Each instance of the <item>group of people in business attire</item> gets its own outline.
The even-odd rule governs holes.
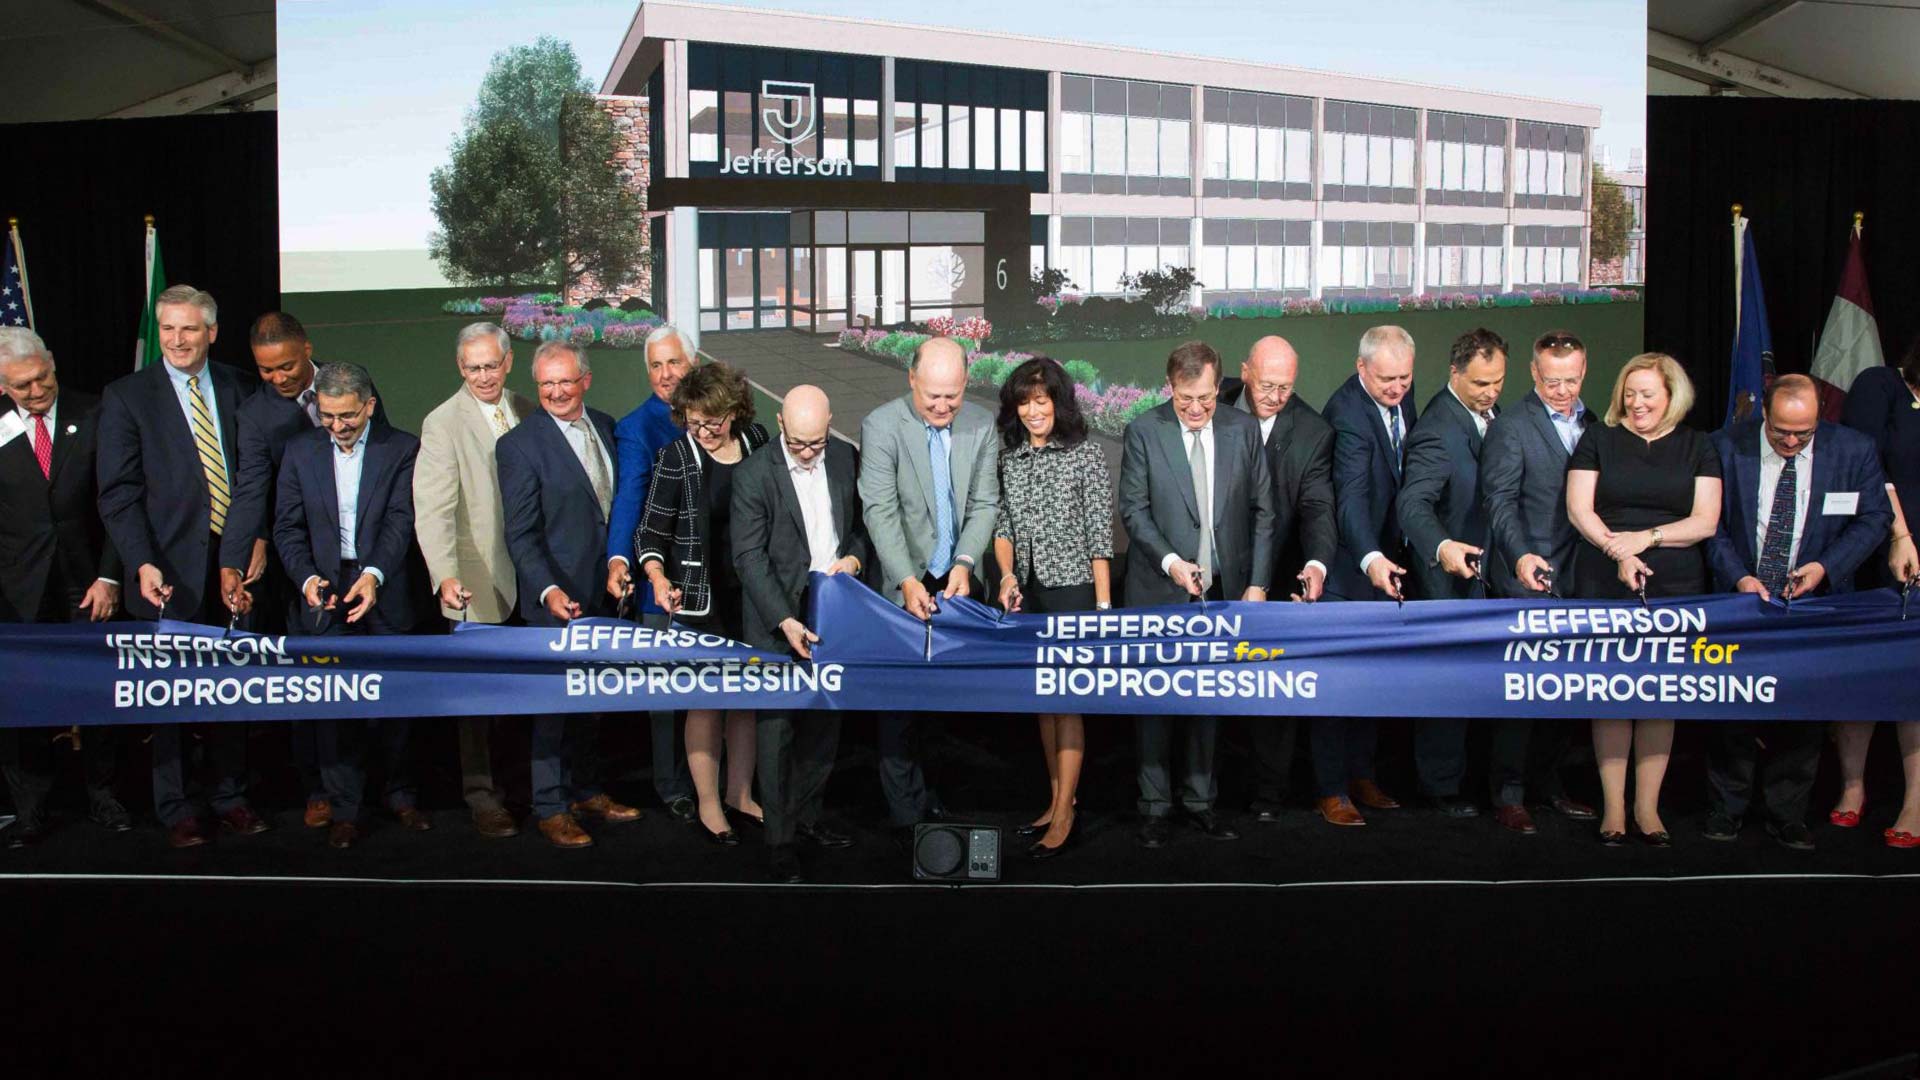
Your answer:
[[[1547,333],[1532,345],[1532,392],[1501,411],[1508,344],[1481,328],[1451,343],[1448,384],[1415,411],[1412,337],[1394,325],[1366,331],[1351,375],[1318,412],[1294,392],[1301,361],[1282,337],[1256,341],[1233,378],[1210,345],[1186,342],[1167,359],[1169,398],[1127,426],[1117,488],[1060,363],[1036,356],[1009,373],[994,411],[967,399],[965,351],[953,339],[929,339],[910,362],[907,393],[864,418],[858,449],[831,434],[831,402],[817,386],[795,387],[768,429],[742,373],[720,363],[698,364],[683,334],[662,326],[645,341],[650,397],[619,420],[587,404],[593,371],[581,348],[549,341],[533,353],[534,401],[507,389],[512,343],[490,322],[465,327],[454,344],[459,385],[412,436],[387,422],[370,374],[351,362],[315,363],[306,330],[284,312],[257,317],[248,336],[258,376],[207,361],[220,324],[211,295],[175,285],[155,304],[165,361],[113,382],[99,400],[60,390],[52,354],[30,330],[0,329],[0,385],[15,406],[0,422],[0,621],[170,619],[296,635],[412,634],[436,600],[441,622],[548,626],[607,615],[697,628],[807,661],[819,634],[805,622],[810,574],[854,574],[921,619],[957,595],[1032,614],[1219,600],[1316,602],[1569,595],[1603,600],[1741,590],[1773,600],[1920,576],[1900,498],[1920,479],[1920,356],[1862,377],[1847,402],[1847,426],[1820,421],[1818,389],[1802,375],[1775,379],[1759,415],[1707,436],[1682,426],[1694,392],[1673,358],[1649,353],[1627,362],[1599,419],[1581,400],[1586,348],[1571,333]],[[675,819],[732,848],[746,827],[763,833],[772,880],[803,881],[802,848],[842,849],[854,839],[821,805],[840,739],[834,712],[694,710],[650,716],[654,791]],[[1569,798],[1561,780],[1571,723],[1493,718],[1487,770],[1492,817],[1508,831],[1536,833],[1531,806],[1597,822],[1602,841],[1670,843],[1658,800],[1674,729],[1671,720],[1593,721],[1603,803],[1597,811]],[[418,803],[407,719],[341,719],[287,725],[306,800],[303,821],[338,849],[361,841],[375,799],[407,830],[433,827]],[[1709,839],[1732,839],[1751,815],[1787,847],[1812,847],[1806,819],[1822,724],[1711,725]],[[176,848],[269,828],[248,800],[246,724],[222,723],[189,740],[178,725],[153,726],[154,810]],[[1140,845],[1167,846],[1177,823],[1216,841],[1239,836],[1215,805],[1218,717],[1135,717]],[[589,828],[642,816],[607,793],[598,760],[598,716],[537,716],[528,748],[534,824],[555,847],[591,847]],[[1376,780],[1377,726],[1370,718],[1314,718],[1305,725],[1318,813],[1332,826],[1356,826],[1401,804]],[[1032,858],[1054,858],[1072,844],[1086,733],[1081,715],[1041,714],[1037,723],[1050,787],[1044,809],[1020,829]],[[904,710],[878,718],[879,780],[896,830],[947,816],[921,749],[927,718]],[[1480,814],[1466,794],[1468,721],[1414,721],[1419,795],[1450,818]],[[44,835],[52,753],[46,732],[8,727],[0,742],[18,820],[4,835],[16,846]],[[463,794],[479,834],[507,838],[521,829],[494,778],[495,732],[488,716],[458,720]],[[1298,724],[1274,716],[1252,722],[1257,820],[1275,820],[1287,803]],[[111,789],[118,732],[83,729],[92,820],[118,831],[133,823]],[[1844,785],[1832,824],[1859,826],[1870,721],[1837,726]],[[1920,721],[1899,722],[1907,795],[1886,842],[1920,847]],[[1128,565],[1116,582],[1115,495]],[[205,802],[191,791],[194,751],[205,760]]]

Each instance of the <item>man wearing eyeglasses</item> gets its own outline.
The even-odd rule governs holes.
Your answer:
[[[806,661],[820,636],[804,622],[812,572],[859,575],[871,559],[857,483],[858,450],[829,436],[831,413],[826,393],[806,384],[787,393],[778,417],[783,452],[749,454],[735,472],[730,513],[733,557],[743,591],[743,625],[747,644]],[[771,879],[784,884],[804,880],[795,840],[826,848],[849,846],[852,837],[824,821],[821,800],[837,749],[840,721],[835,711],[788,712],[762,709],[757,714],[756,748]]]
[[[273,535],[280,561],[302,601],[294,631],[322,636],[406,634],[416,621],[415,588],[408,557],[414,534],[413,481],[419,442],[411,435],[372,421],[377,401],[367,370],[352,363],[329,363],[318,367],[311,382],[320,429],[304,431],[287,442],[278,478]],[[419,809],[406,751],[412,722],[404,718],[322,720],[314,724],[319,769],[330,811],[327,844],[334,849],[350,848],[364,833],[359,811],[366,780],[366,744],[374,743],[385,775],[384,800],[404,827],[416,832],[431,829],[430,819]]]
[[[496,455],[507,543],[518,582],[519,611],[530,627],[562,627],[575,618],[612,615],[615,607],[605,587],[605,541],[617,474],[613,455],[614,427],[611,417],[584,404],[593,376],[583,350],[566,342],[549,341],[536,350],[531,370],[545,417],[534,416],[497,440]],[[599,717],[587,715],[537,717],[533,721],[531,778],[534,810],[541,833],[556,847],[574,849],[592,846],[593,840],[576,818],[589,813],[611,824],[638,820],[641,811],[614,801],[598,784],[597,746]]]
[[[1893,519],[1876,447],[1869,437],[1821,420],[1817,385],[1807,376],[1795,374],[1778,377],[1766,392],[1763,416],[1734,423],[1713,434],[1724,476],[1721,523],[1706,552],[1718,588],[1754,594],[1769,604],[1823,592],[1851,592],[1854,572],[1887,537]],[[1815,846],[1805,822],[1809,793],[1815,777],[1824,725],[1794,721],[1767,725],[1727,722],[1711,724],[1708,742],[1710,809],[1703,835],[1710,840],[1734,840],[1753,801],[1759,747],[1763,736],[1769,759],[1760,771],[1760,795],[1766,806],[1768,834],[1788,848],[1810,850]]]
[[[456,342],[456,365],[463,385],[425,417],[413,485],[416,536],[448,627],[464,621],[487,624],[516,623],[517,583],[507,546],[496,465],[496,440],[540,411],[534,402],[504,386],[513,361],[509,336],[494,323],[478,322],[461,329]],[[457,722],[463,792],[476,830],[485,838],[507,838],[519,832],[493,779],[490,732],[493,717],[463,717]]]
[[[1555,591],[1554,581],[1569,582],[1576,535],[1566,510],[1565,481],[1568,461],[1583,432],[1596,420],[1580,397],[1587,366],[1586,348],[1577,335],[1553,329],[1534,340],[1529,368],[1534,388],[1490,424],[1480,451],[1479,488],[1486,511],[1489,540],[1485,573],[1505,597],[1544,597]],[[1549,806],[1571,820],[1593,820],[1593,809],[1567,797],[1559,772],[1576,721],[1502,719],[1495,740],[1507,750],[1493,754],[1489,776],[1495,822],[1523,836],[1538,833],[1526,802]]]

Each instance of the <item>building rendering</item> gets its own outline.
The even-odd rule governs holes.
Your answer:
[[[1572,288],[1587,284],[1589,145],[1601,111],[1592,106],[1243,62],[1007,35],[659,0],[641,4],[602,86],[602,106],[640,116],[628,129],[655,250],[646,288],[673,322],[706,330],[784,327],[813,332],[985,313],[990,319],[1027,299],[1032,268],[1060,268],[1079,293],[1116,294],[1125,275],[1175,265],[1197,269],[1196,305],[1365,294]]]

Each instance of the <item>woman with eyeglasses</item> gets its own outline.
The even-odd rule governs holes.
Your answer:
[[[1628,600],[1703,594],[1711,590],[1704,545],[1718,529],[1722,495],[1721,464],[1709,437],[1681,424],[1696,398],[1692,384],[1678,362],[1666,354],[1646,353],[1630,359],[1615,380],[1604,423],[1589,426],[1569,458],[1566,493],[1569,517],[1579,535],[1573,559],[1574,596],[1587,599]],[[1603,793],[1600,839],[1610,847],[1624,844],[1627,831],[1626,786],[1630,752],[1634,766],[1633,824],[1645,843],[1664,848],[1672,842],[1659,814],[1659,797],[1671,750],[1674,722],[1670,719],[1595,719],[1591,726]]]
[[[751,388],[738,370],[720,362],[690,370],[670,395],[671,419],[687,433],[659,450],[634,546],[641,573],[650,585],[656,604],[682,626],[736,640],[743,639],[741,588],[734,569],[729,535],[732,477],[737,464],[769,441],[765,428],[757,422]],[[736,846],[741,840],[729,823],[729,809],[754,825],[762,824],[762,811],[751,795],[755,755],[755,715],[748,710],[694,709],[687,712],[685,735],[689,769],[695,786],[700,821],[713,844]],[[727,773],[723,800],[720,784],[723,718]]]
[[[1861,569],[1861,586],[1911,587],[1920,592],[1920,563],[1911,529],[1912,516],[1903,511],[1905,505],[1920,507],[1920,337],[1915,338],[1898,367],[1877,367],[1859,373],[1847,393],[1841,423],[1876,440],[1895,517],[1884,559],[1874,559]],[[1836,722],[1833,728],[1842,773],[1843,791],[1828,817],[1833,826],[1858,828],[1865,803],[1864,772],[1875,721]],[[1882,835],[1889,846],[1906,849],[1920,848],[1920,720],[1901,720],[1895,723],[1904,772],[1904,797],[1898,817]],[[1868,572],[1875,567],[1884,567],[1884,574]]]
[[[1107,609],[1111,606],[1112,484],[1104,450],[1090,439],[1074,395],[1074,384],[1057,361],[1038,355],[1016,367],[1002,384],[997,422],[1002,443],[999,461],[1001,500],[994,541],[997,564],[1005,570],[997,593],[1006,611],[1033,614]],[[1027,851],[1035,859],[1051,858],[1063,851],[1072,833],[1077,786],[1084,756],[1084,729],[1081,715],[1041,713],[1037,719],[1051,787],[1050,807],[1018,833],[1024,835],[1040,834]]]

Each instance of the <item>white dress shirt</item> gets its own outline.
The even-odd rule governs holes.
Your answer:
[[[360,561],[357,549],[357,509],[367,442],[371,426],[370,420],[351,448],[343,450],[336,440],[329,438],[337,501],[336,508],[339,553],[342,561]],[[384,574],[378,567],[362,565],[361,572],[373,575],[377,586],[384,586]],[[301,592],[305,592],[308,585],[319,578],[312,574],[302,585]],[[351,589],[354,582],[334,583]]]
[[[486,430],[490,433],[495,432],[494,419],[496,412],[502,417],[506,430],[512,430],[518,423],[512,409],[508,408],[505,390],[503,388],[500,397],[496,402],[490,404],[482,401],[468,389],[467,395],[479,412]]]
[[[1217,482],[1218,474],[1213,421],[1211,414],[1206,423],[1198,430],[1201,444],[1204,449],[1209,480],[1208,505],[1198,507],[1200,513],[1212,517],[1212,489]],[[1194,429],[1187,428],[1183,422],[1180,428],[1180,439],[1186,462],[1191,462]],[[1170,552],[1163,560],[1161,566],[1162,572],[1169,575],[1173,563],[1182,557],[1176,552]],[[1197,551],[1194,558],[1186,561],[1198,563]],[[1188,473],[1192,470],[1189,463]]]
[[[1755,565],[1764,549],[1776,489],[1787,459],[1776,453],[1762,430],[1761,435],[1761,463],[1755,533]],[[1801,543],[1810,504],[1813,445],[1808,443],[1797,451],[1794,519],[1788,556],[1789,570],[1798,566],[1797,553]]]
[[[1399,441],[1402,449],[1409,433],[1406,426],[1404,409],[1398,406],[1391,407],[1383,405],[1369,395],[1379,414],[1383,428],[1388,434],[1388,449],[1390,454],[1395,452],[1392,438],[1394,413],[1398,411],[1400,416]],[[1382,557],[1382,552],[1376,549],[1365,553],[1360,560],[1360,569],[1364,575],[1374,560]],[[1388,527],[1396,527],[1390,522]]]
[[[1568,413],[1562,413],[1543,403],[1553,429],[1560,439],[1568,454],[1572,453],[1582,432],[1581,419],[1586,411],[1583,401],[1576,399],[1572,411]]]
[[[201,369],[198,373],[199,382],[198,389],[212,425],[212,433],[219,447],[224,462],[226,459],[224,437],[216,394],[214,390],[210,361],[203,361]],[[190,432],[193,426],[193,413],[188,382],[191,376],[163,360]]]
[[[833,518],[830,493],[826,473],[824,452],[815,458],[810,469],[796,461],[783,442],[781,449],[801,510],[810,554],[809,571],[826,573],[837,559],[839,541]]]

